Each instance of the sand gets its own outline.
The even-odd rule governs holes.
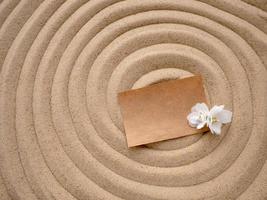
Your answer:
[[[266,0],[203,0],[199,1],[185,0],[90,0],[45,0],[1,0],[0,6],[0,200],[33,200],[38,199],[81,200],[113,200],[118,199],[137,200],[216,200],[234,199],[243,200],[267,200],[267,34],[267,7]],[[164,80],[179,78],[185,75],[202,74],[210,105],[224,104],[234,112],[232,124],[224,126],[221,137],[215,137],[210,134],[196,135],[128,149],[117,99],[117,93],[129,89],[147,85]]]

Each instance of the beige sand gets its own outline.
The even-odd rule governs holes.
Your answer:
[[[132,200],[157,200],[161,199],[176,200],[216,199],[261,200],[267,199],[267,164],[266,160],[267,146],[267,7],[266,0],[203,0],[199,1],[185,0],[67,0],[2,0],[0,4],[0,64],[1,68],[0,103],[0,200],[22,200],[47,199],[72,200],[76,199],[103,200],[123,199]],[[166,79],[178,78],[187,74],[201,74],[204,78],[205,86],[210,104],[224,104],[234,112],[232,125],[223,127],[222,137],[214,137],[210,134],[192,136],[130,149],[127,146],[116,96],[118,92],[128,89],[147,85]]]

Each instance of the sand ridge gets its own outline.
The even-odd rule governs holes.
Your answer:
[[[232,199],[244,200],[248,199],[263,200],[267,198],[267,166],[266,162],[267,138],[267,34],[267,22],[266,3],[262,0],[255,1],[169,0],[128,0],[124,1],[114,0],[61,0],[33,1],[3,0],[0,4],[0,142],[0,199],[60,199],[112,199],[143,200],[166,199],[170,200],[211,199],[217,200]],[[223,126],[222,137],[215,137],[210,134],[198,135],[128,149],[123,129],[122,120],[117,101],[117,93],[124,90],[141,87],[164,80],[183,77],[184,75],[200,74],[204,77],[205,88],[210,104],[224,104],[233,111],[233,122],[229,125]]]

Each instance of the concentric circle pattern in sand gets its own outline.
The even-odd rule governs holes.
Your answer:
[[[80,200],[111,200],[115,199],[140,200],[225,200],[229,199],[248,200],[267,200],[267,34],[267,9],[265,0],[252,1],[226,0],[127,0],[123,1],[117,0],[3,0],[0,4],[0,64],[1,68],[0,89],[0,200],[33,200],[37,199]],[[161,81],[189,76],[200,73],[204,79],[206,93],[210,104],[225,104],[227,108],[233,111],[233,120],[231,124],[224,126],[221,137],[215,137],[210,134],[198,135],[128,149],[117,99],[117,93],[132,88],[139,88]]]

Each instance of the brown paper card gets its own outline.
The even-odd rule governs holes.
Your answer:
[[[204,90],[201,76],[197,75],[192,77],[162,82],[142,88],[119,93],[118,98],[121,109],[128,146],[129,147],[165,140],[203,132],[208,130],[204,128],[200,130],[193,128],[188,125],[187,116],[191,111],[191,107],[200,102],[206,102]]]

